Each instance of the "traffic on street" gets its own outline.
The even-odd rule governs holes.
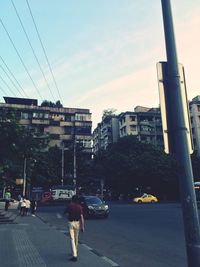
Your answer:
[[[186,267],[186,255],[184,243],[184,238],[181,207],[180,203],[166,204],[149,204],[137,205],[130,203],[121,203],[116,202],[109,203],[110,211],[109,218],[105,220],[104,218],[90,218],[85,221],[85,233],[81,234],[80,240],[97,251],[99,253],[108,257],[121,266],[126,267],[138,266],[143,267],[151,266],[162,267],[178,267],[176,266]],[[56,227],[67,229],[67,217],[63,215],[64,206],[42,206],[38,208],[37,215],[43,220]]]

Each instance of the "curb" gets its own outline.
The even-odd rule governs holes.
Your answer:
[[[85,248],[99,257],[111,265],[111,266],[116,267],[121,267],[121,266],[105,256],[100,253],[96,250],[90,247],[86,244],[81,241],[78,241],[79,244]],[[45,220],[41,217],[37,215],[35,216],[42,221],[42,222],[46,224],[50,227],[60,232],[69,237],[69,232],[66,231],[61,229],[60,228],[53,225],[47,221]]]

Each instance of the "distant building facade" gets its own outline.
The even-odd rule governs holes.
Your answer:
[[[114,115],[109,115],[107,116],[103,116],[101,123],[99,123],[93,132],[93,153],[97,155],[98,151],[107,149],[108,145],[117,142],[119,137],[119,129],[118,116]]]
[[[196,97],[192,99],[193,100],[189,102],[189,107],[191,123],[192,138],[193,138],[194,151],[196,152],[199,157],[200,155],[200,96],[196,96]]]
[[[56,146],[61,148],[64,144],[65,147],[69,145],[74,139],[76,142],[81,144],[86,152],[92,152],[92,135],[91,130],[92,126],[91,115],[89,109],[70,108],[66,108],[48,107],[38,106],[37,100],[35,99],[20,98],[4,97],[5,103],[0,103],[0,109],[4,109],[13,110],[16,114],[19,119],[19,124],[29,129],[42,134],[50,138],[49,147]]]
[[[134,109],[134,112],[129,112],[121,113],[119,116],[119,124],[120,138],[126,136],[130,135],[134,135],[137,136],[138,140],[141,141],[151,143],[155,145],[158,145],[163,146],[162,124],[161,119],[160,109],[158,108],[150,108],[138,106]]]
[[[97,154],[100,149],[106,149],[109,143],[113,143],[118,141],[118,139],[126,136],[133,135],[137,137],[139,141],[151,143],[155,145],[163,146],[163,141],[162,126],[160,110],[159,108],[149,108],[145,107],[137,106],[133,112],[129,111],[121,113],[117,116],[112,117],[112,124],[110,117],[104,117],[101,123],[99,123],[97,127],[93,133],[94,150],[94,154]]]

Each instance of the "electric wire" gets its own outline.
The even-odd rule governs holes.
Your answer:
[[[16,93],[13,91],[12,90],[5,80],[4,80],[2,76],[0,74],[0,78],[2,81],[13,95],[14,96],[16,96]]]
[[[0,22],[2,25],[12,45],[20,60],[25,70],[29,77],[32,82],[33,85],[37,92],[40,97],[41,101],[42,99],[42,97],[35,83],[28,70],[24,62],[17,49],[11,37],[4,24],[1,18],[0,17]]]
[[[47,80],[43,70],[37,56],[35,51],[32,45],[29,37],[26,31],[22,21],[15,5],[13,1],[14,0],[11,0],[13,7],[18,18],[20,23],[25,35],[31,49],[37,63],[42,74],[48,88],[53,99],[54,100],[55,100],[54,96]]]
[[[45,50],[44,46],[42,42],[41,37],[38,30],[33,14],[31,10],[31,8],[29,4],[28,0],[26,0],[27,5],[31,16],[33,21],[33,23],[35,27],[38,37],[39,40],[43,51],[48,65],[49,69],[51,73],[52,77],[53,80],[59,96],[59,97],[62,102],[62,98],[60,94],[58,86],[53,73],[51,66],[49,62],[49,60],[47,56],[47,54]]]
[[[23,97],[23,95],[20,91],[16,85],[10,77],[6,71],[1,64],[0,67],[3,71],[7,77],[13,85],[17,90],[19,94]]]
[[[6,63],[2,57],[1,55],[0,58],[3,63],[10,74],[15,81],[21,89],[22,90],[24,95],[27,97],[28,97],[26,93],[21,85],[18,81],[15,76]]]
[[[6,91],[0,86],[0,89],[6,97],[7,94]]]

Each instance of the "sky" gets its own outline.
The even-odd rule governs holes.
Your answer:
[[[134,111],[135,106],[158,107],[159,101],[156,63],[160,61],[166,61],[165,45],[161,4],[161,0],[15,0],[0,0],[0,103],[4,102],[3,96],[25,97],[37,99],[40,105],[43,100],[55,101],[60,100],[64,107],[89,109],[92,114],[93,128],[101,121],[103,110],[110,109],[116,109],[117,114],[126,111]],[[186,77],[187,92],[189,100],[200,94],[200,83],[199,79],[200,71],[200,0],[171,0],[174,23],[178,61],[184,65]],[[40,39],[38,37],[34,22],[39,33]]]

